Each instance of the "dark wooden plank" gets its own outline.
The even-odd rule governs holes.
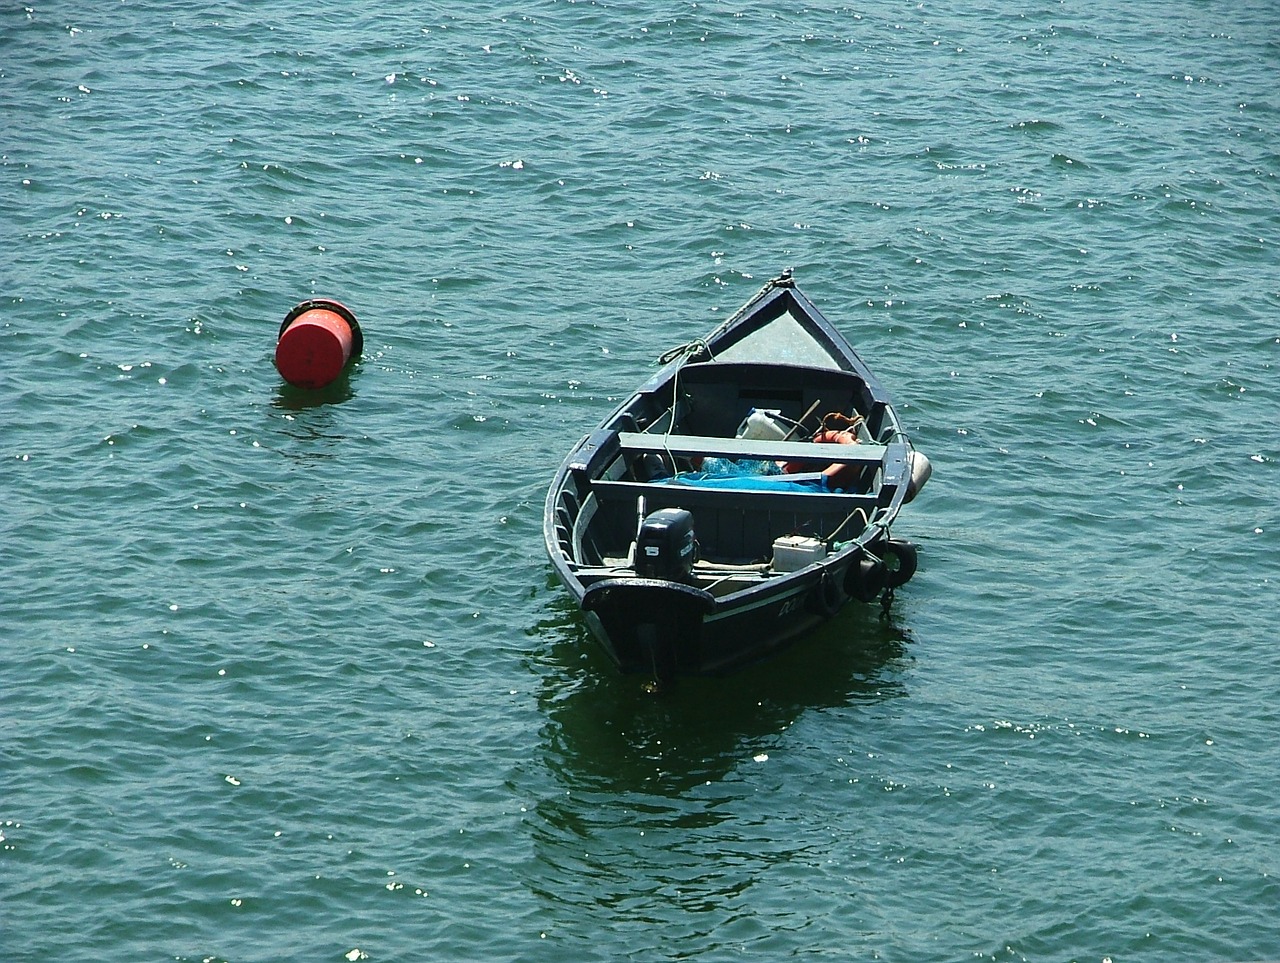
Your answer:
[[[619,437],[623,451],[668,452],[673,455],[718,457],[736,459],[864,464],[882,464],[888,447],[874,444],[856,444],[850,445],[762,439],[731,438],[632,432],[621,432]]]
[[[655,507],[709,505],[729,509],[759,511],[771,508],[785,508],[792,511],[845,512],[861,507],[871,513],[878,505],[875,495],[809,491],[781,488],[775,491],[757,488],[736,489],[720,487],[701,487],[691,484],[653,483],[597,479],[591,484],[599,500],[626,500],[632,502],[642,495]]]

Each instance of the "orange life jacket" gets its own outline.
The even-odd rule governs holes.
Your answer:
[[[857,481],[859,466],[838,462],[832,463],[823,468],[820,463],[801,461],[799,462],[788,462],[783,465],[783,471],[788,474],[816,471],[821,470],[829,489],[842,488],[847,489]],[[857,436],[850,430],[824,430],[814,435],[811,440],[815,443],[838,444],[858,444]]]

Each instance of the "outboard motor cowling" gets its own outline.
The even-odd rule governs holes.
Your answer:
[[[691,584],[693,565],[697,558],[697,549],[693,526],[693,516],[687,509],[667,508],[655,511],[645,517],[637,535],[635,567],[638,576],[652,578]]]

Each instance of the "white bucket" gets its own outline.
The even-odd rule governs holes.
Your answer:
[[[790,426],[781,421],[779,417],[780,412],[776,410],[753,409],[740,425],[737,431],[737,437],[751,439],[783,440],[790,430]]]

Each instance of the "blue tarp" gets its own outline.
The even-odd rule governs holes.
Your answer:
[[[688,472],[673,478],[653,479],[652,484],[745,490],[816,492],[827,492],[826,477],[798,479],[783,474],[773,475],[745,474],[739,475],[709,474],[705,472]]]
[[[651,479],[652,484],[738,490],[785,491],[816,493],[832,491],[825,476],[785,474],[778,463],[766,460],[732,459],[708,457],[702,460],[701,470],[681,473],[677,476]]]

